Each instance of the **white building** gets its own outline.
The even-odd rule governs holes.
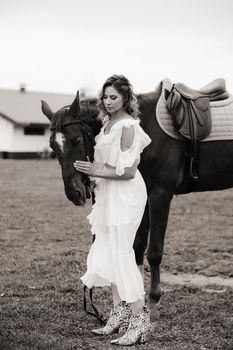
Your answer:
[[[43,114],[41,110],[41,100],[48,102],[52,110],[55,111],[64,106],[71,104],[75,95],[49,93],[43,92],[28,92],[23,85],[19,90],[14,90],[0,89],[0,158],[30,158],[39,157],[46,152],[50,152],[49,141],[50,130],[49,129],[49,121]]]

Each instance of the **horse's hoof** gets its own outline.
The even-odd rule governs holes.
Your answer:
[[[156,304],[158,305],[160,303],[161,295],[155,295],[157,296],[153,295],[150,295],[149,293],[148,302],[150,302],[152,304]]]
[[[159,304],[162,294],[162,290],[160,288],[157,290],[151,290],[149,293],[148,302],[156,304]]]

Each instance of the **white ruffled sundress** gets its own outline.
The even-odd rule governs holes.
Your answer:
[[[97,185],[95,189],[95,203],[88,218],[91,228],[92,233],[96,235],[95,240],[90,249],[87,259],[87,271],[81,278],[82,282],[89,288],[96,287],[110,286],[112,284],[116,285],[120,298],[128,302],[134,302],[144,297],[144,286],[142,277],[136,264],[135,255],[133,248],[133,244],[135,236],[143,215],[147,199],[147,193],[145,183],[138,169],[134,178],[129,180],[118,180],[114,179],[95,178]],[[103,134],[107,123],[104,124],[99,134],[95,139],[96,143],[94,153],[94,158],[95,162],[104,163],[116,168],[116,174],[120,175],[124,174],[124,167],[131,167],[136,160],[140,161],[140,154],[143,150],[151,141],[150,137],[143,131],[139,124],[139,120],[133,119],[121,119],[114,124],[108,134]],[[125,151],[121,151],[121,137],[123,127],[130,127],[131,125],[134,129],[134,138],[133,143],[130,148]]]

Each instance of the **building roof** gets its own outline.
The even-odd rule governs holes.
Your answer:
[[[74,99],[75,95],[63,94],[43,92],[33,92],[22,89],[16,90],[0,89],[0,115],[15,124],[22,125],[34,125],[32,124],[48,125],[49,122],[46,116],[42,113],[41,108],[41,100],[45,100],[49,104],[51,108],[54,112],[63,106],[70,105]]]

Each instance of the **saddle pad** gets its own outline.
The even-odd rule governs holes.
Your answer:
[[[201,141],[202,142],[220,140],[233,140],[233,96],[231,95],[230,97],[224,100],[210,102],[211,112],[212,125],[211,132],[208,137]],[[162,92],[157,104],[156,111],[156,117],[159,125],[164,132],[171,137],[177,139],[181,140],[183,139],[179,133],[174,128],[171,116],[167,109],[165,100],[164,93],[165,88],[170,91],[173,85],[169,79],[164,79],[162,82]]]

